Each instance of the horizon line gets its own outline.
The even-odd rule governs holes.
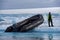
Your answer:
[[[4,10],[0,10],[0,14],[15,14],[28,13],[46,13],[50,12],[55,13],[60,13],[60,7],[51,7],[47,8],[38,8],[26,9],[12,9]]]

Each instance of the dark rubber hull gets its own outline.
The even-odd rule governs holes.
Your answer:
[[[22,21],[23,22],[19,22],[15,24],[13,24],[12,26],[6,27],[8,28],[4,31],[6,32],[26,32],[33,29],[39,25],[41,25],[44,21],[44,19],[42,15],[40,14],[36,15],[35,15],[29,18]]]

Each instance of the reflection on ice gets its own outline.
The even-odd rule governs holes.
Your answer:
[[[42,34],[39,35],[40,37],[39,37],[35,36],[37,37],[32,37],[32,34],[30,38],[29,35],[27,37],[26,35],[23,37],[21,37],[21,35],[17,36],[17,34],[10,36],[11,34],[7,36],[0,36],[0,39],[3,40],[60,40],[60,36],[55,36],[58,34],[52,35],[54,34],[43,34],[41,37],[40,35]],[[35,33],[35,35],[36,35],[36,34]],[[22,35],[22,36],[23,36],[24,35]]]

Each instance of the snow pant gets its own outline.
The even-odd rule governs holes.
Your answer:
[[[53,27],[53,24],[52,19],[47,21],[49,22],[48,23],[49,27]]]

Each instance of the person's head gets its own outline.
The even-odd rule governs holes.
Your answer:
[[[51,15],[51,12],[49,12],[49,15]]]

